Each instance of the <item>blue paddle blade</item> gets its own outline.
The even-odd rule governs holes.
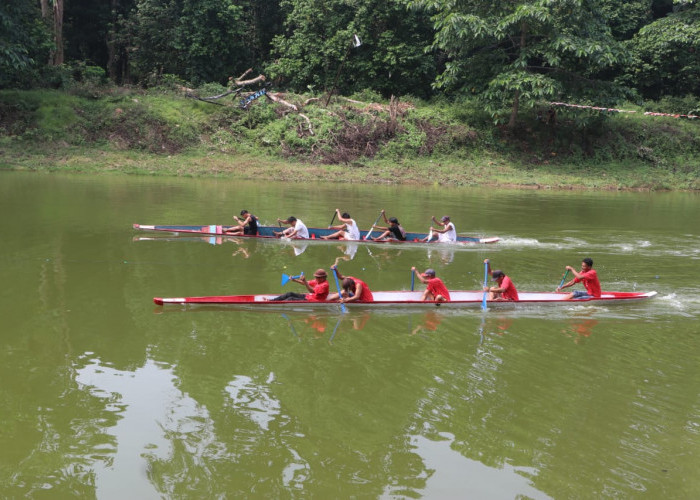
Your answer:
[[[291,276],[286,274],[282,274],[281,283],[282,286],[286,285],[290,280],[295,279],[300,279],[303,275],[304,277],[304,273],[303,272],[296,276]]]

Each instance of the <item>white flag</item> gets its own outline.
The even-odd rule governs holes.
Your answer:
[[[359,37],[355,34],[353,36],[353,44],[355,48],[359,47],[362,43]]]

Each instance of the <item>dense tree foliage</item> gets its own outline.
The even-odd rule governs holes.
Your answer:
[[[497,121],[508,121],[513,126],[520,106],[532,106],[544,100],[568,98],[580,99],[595,95],[598,99],[619,96],[622,92],[600,77],[601,72],[625,60],[625,53],[620,43],[615,40],[605,18],[601,14],[604,0],[494,0],[488,3],[477,0],[411,0],[409,5],[428,9],[434,13],[435,39],[433,46],[446,51],[451,59],[437,81],[440,86],[477,93],[484,98],[487,107]]]
[[[681,10],[642,27],[628,44],[633,57],[622,80],[629,86],[635,88],[646,97],[657,98],[667,95],[676,95],[693,94],[700,97],[700,9],[695,8]]]
[[[131,32],[132,58],[134,69],[141,79],[165,73],[173,74],[194,82],[216,81],[243,69],[249,59],[250,49],[242,40],[245,32],[244,17],[244,7],[234,0],[138,0],[127,26]]]
[[[26,85],[32,78],[37,69],[48,61],[48,55],[51,47],[49,30],[42,20],[40,7],[38,3],[32,4],[23,0],[4,0],[0,4],[0,86],[15,85]]]
[[[332,88],[342,64],[342,78],[339,82],[340,90],[345,92],[363,89],[372,89],[385,94],[410,94],[424,96],[429,92],[430,84],[435,74],[435,57],[425,53],[424,48],[431,40],[432,34],[427,16],[420,12],[408,12],[402,3],[395,0],[358,0],[351,2],[344,0],[283,0],[282,6],[286,13],[285,31],[274,39],[274,60],[269,66],[269,73],[280,81],[297,90],[311,88],[319,90]],[[356,34],[363,44],[355,48],[353,43]]]
[[[195,85],[208,82],[222,83],[250,68],[267,76],[278,88],[300,91],[353,93],[367,89],[385,95],[412,95],[425,98],[439,93],[476,95],[496,120],[514,122],[520,109],[554,98],[603,105],[634,96],[649,98],[700,96],[700,5],[694,0],[473,0],[201,0],[5,0],[0,3],[0,87],[59,86],[76,75],[105,73],[116,83],[151,84],[167,73]],[[353,44],[356,35],[363,43],[357,48]]]

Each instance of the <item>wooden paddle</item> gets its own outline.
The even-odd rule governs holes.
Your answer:
[[[380,213],[376,220],[374,222],[371,228],[367,233],[364,238],[365,241],[368,240],[375,227],[382,215],[382,214],[381,210]]]
[[[329,225],[329,228],[333,226],[334,221],[337,215],[337,211],[338,210],[334,211],[332,219]]]
[[[332,269],[335,280],[336,285],[338,294],[339,295],[339,299],[342,299],[342,295],[337,273],[337,270],[334,268]],[[346,306],[341,301],[340,306],[341,306],[341,310],[344,314],[346,311]]]

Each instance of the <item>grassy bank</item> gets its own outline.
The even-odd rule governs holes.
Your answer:
[[[472,102],[426,104],[418,101],[383,102],[371,94],[336,100],[327,107],[310,96],[284,96],[285,100],[299,108],[297,113],[285,105],[261,98],[242,110],[237,100],[225,99],[218,106],[165,90],[144,92],[125,89],[112,89],[89,95],[47,91],[0,91],[0,169],[98,173],[109,172],[144,175],[237,177],[264,180],[461,185],[491,185],[530,188],[591,189],[700,190],[700,122],[635,114],[603,115],[580,111],[558,114],[556,125],[538,121],[536,114],[524,115],[516,131],[495,128]]]

